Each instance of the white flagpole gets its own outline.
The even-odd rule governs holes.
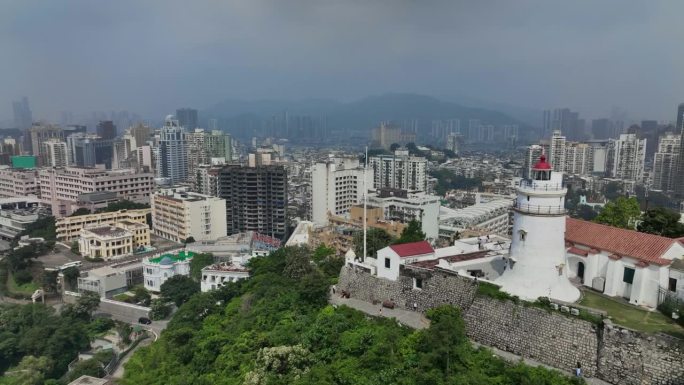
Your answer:
[[[367,176],[368,154],[368,148],[366,145],[365,149],[365,153],[363,179],[363,197],[364,203],[363,210],[363,256],[364,262],[367,255]]]

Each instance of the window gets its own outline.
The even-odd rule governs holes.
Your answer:
[[[385,258],[385,263],[384,261],[385,268],[389,269],[391,265],[390,259],[389,258]]]
[[[677,279],[673,278],[669,278],[669,282],[668,287],[669,291],[674,292],[676,292],[677,288]]]
[[[634,277],[635,273],[635,269],[626,267],[624,269],[623,278],[623,282],[630,284],[634,283],[633,282]]]
[[[423,287],[423,280],[420,278],[414,278],[413,281],[415,290],[416,289],[422,289]]]
[[[527,201],[529,202],[530,200],[530,196],[526,196]]]
[[[521,241],[525,241],[526,240],[526,236],[527,232],[523,230],[519,230],[519,236]]]

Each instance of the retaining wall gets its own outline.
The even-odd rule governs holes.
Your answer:
[[[396,282],[376,277],[362,270],[344,265],[339,278],[338,290],[349,290],[351,297],[369,302],[391,300],[400,308],[411,309],[416,302],[420,311],[446,304],[456,305],[461,309],[466,325],[466,333],[474,341],[541,362],[567,372],[572,372],[579,361],[586,376],[594,376],[613,384],[640,385],[684,385],[684,341],[660,334],[654,335],[636,332],[614,325],[608,320],[602,326],[558,312],[477,295],[477,282],[448,272],[438,271],[419,271],[404,269]],[[423,289],[414,288],[414,278],[423,279]]]

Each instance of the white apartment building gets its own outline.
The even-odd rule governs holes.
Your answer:
[[[404,190],[388,189],[382,189],[375,193],[368,194],[368,205],[382,208],[385,220],[396,220],[404,223],[408,223],[412,220],[417,220],[421,222],[423,231],[428,239],[435,240],[438,238],[439,230],[440,197],[423,193],[408,193]]]
[[[7,198],[16,197],[20,198],[33,197],[40,197],[40,189],[38,181],[37,172],[34,170],[25,170],[6,168],[4,169],[0,169],[0,198]]]
[[[586,143],[570,142],[566,144],[565,151],[565,164],[562,171],[569,174],[586,176],[591,174],[593,170],[593,162],[594,164],[592,147]]]
[[[427,188],[427,160],[423,157],[410,156],[408,150],[397,150],[394,155],[381,155],[369,158],[369,165],[373,171],[373,183],[375,189],[388,188],[392,188],[401,189],[413,192],[425,192]]]
[[[56,169],[40,169],[39,174],[41,200],[52,208],[53,215],[58,218],[70,215],[73,207],[78,201],[79,194],[101,191],[111,191],[117,193],[119,198],[141,203],[149,203],[149,197],[154,188],[154,176],[150,173],[136,173],[133,169],[107,170],[96,168],[85,168],[68,167]]]
[[[315,163],[312,168],[311,174],[312,198],[312,221],[318,225],[328,225],[328,214],[339,216],[347,214],[351,206],[358,203],[362,199],[364,183],[364,169],[360,166],[358,158],[352,157],[331,157],[326,160]]]
[[[536,144],[534,144],[527,147],[524,160],[523,178],[529,178],[532,174],[532,168],[539,158],[544,152],[543,146]]]
[[[149,258],[143,259],[143,270],[144,288],[158,293],[163,283],[170,278],[176,275],[181,275],[188,276],[190,273],[190,262],[195,255],[193,252],[179,251],[178,254],[174,254],[168,253]]]
[[[223,263],[219,263],[202,268],[201,289],[202,292],[206,292],[218,289],[228,282],[235,282],[239,280],[249,278],[249,269],[241,265],[224,262]]]
[[[659,142],[657,151],[654,155],[653,166],[653,172],[652,189],[659,190],[666,192],[674,191],[675,186],[674,182],[677,174],[677,164],[679,157],[681,138],[679,134],[667,133],[659,138]]]
[[[644,174],[644,166],[646,150],[646,139],[638,139],[636,134],[621,134],[618,140],[611,140],[609,159],[610,163],[608,169],[611,177],[624,180],[641,181]]]
[[[562,135],[560,129],[553,132],[550,142],[549,151],[548,157],[555,172],[563,172],[566,162],[566,137]]]
[[[196,241],[216,239],[227,235],[226,214],[226,201],[220,198],[192,192],[186,187],[176,187],[164,188],[153,194],[151,200],[153,231],[155,235],[177,242],[183,242],[190,237],[194,238]]]
[[[42,164],[48,167],[64,167],[68,166],[68,162],[69,154],[67,146],[67,143],[57,138],[52,138],[54,139],[49,139],[43,142],[44,149],[43,150],[44,159]]]

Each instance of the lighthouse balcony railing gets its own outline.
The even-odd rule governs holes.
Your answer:
[[[559,191],[565,188],[562,183],[553,183],[555,184],[547,183],[539,183],[533,180],[521,180],[518,186],[523,189],[539,191]]]
[[[535,214],[544,215],[544,214],[551,215],[562,215],[566,214],[566,209],[562,206],[535,205],[524,204],[520,204],[516,201],[512,207],[517,211],[523,213]]]

